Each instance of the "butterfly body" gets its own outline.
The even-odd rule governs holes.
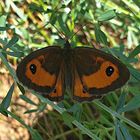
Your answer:
[[[64,48],[57,46],[50,46],[33,52],[23,59],[18,66],[17,71],[17,76],[20,82],[27,87],[38,92],[44,96],[52,100],[59,101],[63,99],[64,93],[68,88],[73,95],[74,100],[83,101],[92,100],[99,97],[108,92],[116,89],[120,87],[125,84],[125,83],[129,78],[129,72],[125,65],[117,59],[111,55],[96,49],[92,48],[84,47],[80,47],[72,48],[67,41]]]

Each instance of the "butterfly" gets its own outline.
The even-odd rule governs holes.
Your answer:
[[[47,98],[53,101],[60,101],[64,98],[64,94],[67,89],[72,92],[73,99],[80,102],[85,101],[90,101],[97,98],[102,97],[103,94],[107,93],[123,86],[128,80],[130,75],[129,71],[125,65],[120,61],[116,58],[110,54],[109,54],[97,49],[88,47],[80,47],[72,48],[69,42],[67,40],[63,48],[59,46],[49,46],[35,51],[31,53],[22,60],[18,66],[16,72],[19,82],[26,87],[35,91]]]

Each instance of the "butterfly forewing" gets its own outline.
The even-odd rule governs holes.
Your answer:
[[[19,65],[18,65],[16,73],[20,83],[21,83],[28,88],[36,91],[43,94],[45,96],[50,93],[53,93],[49,95],[53,98],[55,96],[59,98],[63,96],[63,83],[60,81],[63,81],[61,71],[62,63],[63,61],[61,53],[61,48],[56,46],[50,46],[52,47],[47,47],[33,52],[23,59]]]

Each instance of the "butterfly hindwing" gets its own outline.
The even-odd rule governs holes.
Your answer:
[[[102,97],[99,95],[95,95],[89,94],[87,90],[86,90],[82,81],[77,71],[75,70],[74,74],[74,78],[73,82],[74,86],[73,87],[73,92],[72,90],[73,94],[73,99],[77,100],[78,101],[90,101],[94,99]]]

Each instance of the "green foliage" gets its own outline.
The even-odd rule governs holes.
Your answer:
[[[79,45],[94,46],[99,46],[99,44],[103,46],[103,50],[108,52],[118,57],[130,69],[131,77],[127,85],[121,90],[115,91],[105,97],[100,101],[96,100],[89,103],[78,104],[71,100],[68,94],[66,93],[64,101],[58,104],[54,103],[34,92],[31,93],[38,97],[40,102],[38,104],[33,101],[24,95],[20,95],[20,98],[27,103],[33,105],[34,108],[25,112],[26,113],[31,113],[35,112],[40,113],[47,109],[46,105],[49,105],[55,110],[47,112],[46,117],[50,118],[49,122],[52,130],[54,139],[67,139],[68,134],[73,138],[82,140],[83,139],[92,139],[96,140],[109,139],[116,139],[121,140],[125,139],[130,140],[140,139],[139,130],[140,132],[140,126],[136,123],[140,121],[139,109],[140,105],[140,83],[139,85],[140,77],[140,73],[136,66],[139,63],[140,43],[139,29],[140,25],[140,6],[137,0],[130,1],[124,0],[123,1],[107,0],[91,1],[81,0],[77,1],[67,0],[62,1],[56,0],[39,1],[33,0],[31,2],[18,0],[19,1],[1,2],[0,9],[0,58],[4,66],[8,70],[14,81],[22,92],[24,94],[25,92],[23,88],[19,83],[14,70],[11,66],[12,60],[15,62],[25,55],[26,55],[37,48],[41,48],[50,45],[58,44],[63,46],[65,39],[70,39],[73,48]],[[49,139],[46,134],[41,135],[41,130],[37,130],[29,126],[22,120],[12,112],[8,111],[14,89],[14,83],[9,90],[6,96],[1,103],[0,107],[0,111],[3,115],[10,116],[19,122],[25,127],[27,128],[34,140],[41,140],[44,138]],[[133,113],[133,117],[129,116]]]
[[[124,112],[129,111],[136,109],[138,109],[140,106],[140,102],[139,101],[140,95],[135,95],[131,100],[131,101],[126,104],[126,105],[121,108],[120,112]]]
[[[103,43],[104,45],[108,45],[107,38],[104,32],[102,31],[101,30],[99,26],[97,24],[95,27],[95,31],[96,41],[100,43]]]
[[[106,11],[101,14],[100,15],[97,19],[99,22],[107,21],[112,19],[116,17],[116,14],[114,10],[109,10],[107,11]]]
[[[11,100],[14,89],[14,83],[9,90],[6,96],[3,100],[1,104],[0,105],[0,111],[3,115],[8,116],[8,115],[5,110],[8,109],[8,108],[10,105]]]

